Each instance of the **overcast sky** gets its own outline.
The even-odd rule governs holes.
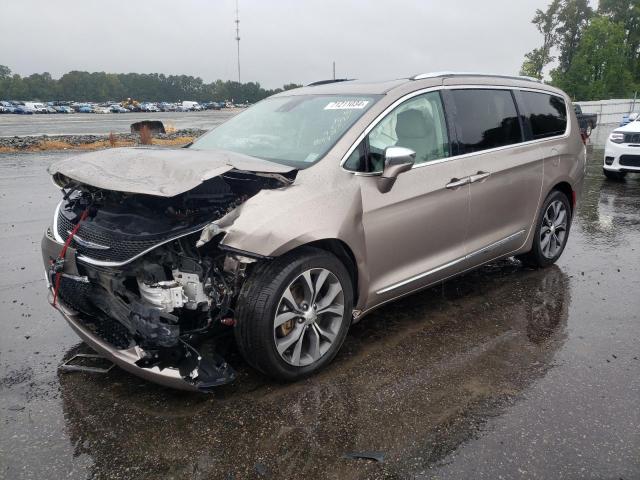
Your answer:
[[[394,78],[425,71],[456,70],[517,74],[525,53],[540,44],[541,38],[530,21],[537,7],[544,9],[549,0],[388,0],[384,1],[312,0],[239,0],[242,81],[258,81],[263,87],[272,88],[289,82],[304,83],[331,77],[334,59],[337,77],[379,79]],[[217,79],[237,79],[235,31],[235,0],[0,0],[0,62],[21,75],[49,71],[55,78],[70,70],[180,74],[200,76],[207,82]]]

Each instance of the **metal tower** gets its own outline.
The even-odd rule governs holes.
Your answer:
[[[240,57],[240,47],[239,24],[239,19],[238,0],[236,0],[236,18],[235,22],[236,26],[236,30],[237,52],[237,59],[238,79],[238,83],[241,83]]]

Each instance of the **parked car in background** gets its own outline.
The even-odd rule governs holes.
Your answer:
[[[115,104],[113,105],[111,105],[110,109],[112,113],[127,113],[130,111],[125,108],[119,105]]]
[[[183,111],[197,111],[202,110],[202,108],[197,101],[183,101],[182,103]]]
[[[15,108],[15,112],[13,113],[20,114],[32,114],[36,113],[34,108],[25,104],[21,104],[23,105],[17,105]]]
[[[640,114],[636,112],[631,112],[633,113],[626,114],[624,115],[620,124],[621,127],[626,125],[631,122],[636,120],[639,118]]]
[[[581,132],[586,138],[590,137],[592,130],[596,128],[598,118],[597,114],[587,114],[583,113],[580,105],[574,103],[574,108],[576,116],[577,117]]]
[[[605,146],[603,170],[604,175],[609,179],[619,181],[624,179],[628,173],[640,173],[640,116],[636,116],[636,119],[623,126],[616,129],[610,134]]]
[[[11,103],[7,101],[0,101],[0,113],[15,113],[16,109],[16,107]]]
[[[143,102],[145,103],[140,104],[140,110],[144,112],[158,112],[160,111],[156,105],[152,103],[147,102]]]
[[[95,106],[93,109],[93,113],[100,114],[108,114],[112,113],[111,108],[104,106]]]
[[[43,103],[37,102],[25,102],[24,105],[29,108],[35,113],[48,113],[47,108]]]
[[[160,102],[157,106],[160,111],[165,112],[169,112],[176,111],[176,106],[174,103],[164,102]]]
[[[78,113],[94,113],[94,110],[92,106],[88,105],[81,105],[83,106],[79,106],[77,110]]]
[[[71,108],[71,107],[64,105],[57,105],[53,107],[56,111],[57,113],[61,113],[66,114],[73,113],[73,111]]]
[[[102,355],[134,374],[176,388],[205,392],[236,378],[232,367],[201,341],[222,329],[231,328],[240,352],[251,366],[275,379],[289,381],[305,378],[329,364],[339,351],[351,325],[379,306],[500,258],[516,256],[530,266],[545,268],[557,261],[566,246],[586,167],[586,151],[569,97],[558,89],[520,77],[438,73],[380,82],[342,82],[290,90],[261,101],[194,141],[190,148],[105,150],[63,160],[48,168],[61,191],[61,200],[41,243],[51,302],[85,342]],[[219,342],[230,342],[230,335],[218,335]]]
[[[207,102],[201,105],[206,110],[220,110],[221,108],[220,104],[218,102],[210,101],[212,102]]]

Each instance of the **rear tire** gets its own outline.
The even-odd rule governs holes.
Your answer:
[[[572,213],[568,197],[562,192],[554,189],[547,197],[540,211],[534,231],[534,237],[532,249],[526,253],[516,257],[527,265],[537,268],[545,268],[555,263],[561,255],[568,240],[572,217]]]
[[[251,366],[274,379],[285,381],[295,381],[311,375],[329,364],[342,346],[351,322],[353,303],[353,289],[348,271],[339,259],[331,253],[315,248],[305,247],[257,265],[243,286],[237,301],[235,335],[240,352]]]
[[[606,178],[615,181],[622,181],[624,180],[626,176],[626,172],[621,172],[611,171],[603,168],[603,172]]]

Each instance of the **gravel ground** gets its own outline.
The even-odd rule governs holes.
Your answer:
[[[5,137],[0,137],[0,148],[4,147],[19,150],[27,150],[34,149],[50,141],[62,142],[73,147],[84,145],[107,140],[110,135],[60,135],[56,136],[40,135],[39,136]],[[184,129],[165,134],[153,134],[153,138],[171,140],[184,137],[198,137],[203,134],[205,130],[190,128],[192,129]],[[117,141],[126,141],[139,142],[139,134],[121,133],[113,135]]]
[[[591,155],[583,200],[575,218],[567,248],[557,265],[544,270],[528,270],[514,260],[505,260],[381,308],[352,328],[342,351],[331,366],[318,375],[290,386],[266,381],[233,353],[227,358],[239,371],[238,381],[207,396],[171,391],[145,382],[116,368],[106,375],[59,373],[57,366],[76,352],[87,351],[60,316],[47,305],[39,243],[59,196],[45,172],[46,165],[65,154],[0,154],[0,265],[4,273],[0,280],[0,479],[72,478],[77,479],[325,478],[342,479],[408,478],[539,479],[640,479],[640,176],[630,176],[623,184],[604,181],[600,167],[602,151]],[[374,452],[384,462],[347,458],[350,453]]]
[[[8,114],[0,115],[0,137],[14,136],[67,135],[107,135],[112,132],[117,133],[129,133],[131,124],[143,120],[158,120],[177,129],[193,128],[203,130],[209,130],[222,123],[232,116],[243,110],[241,109],[224,109],[219,111],[185,112],[107,114],[58,114],[18,115]]]

